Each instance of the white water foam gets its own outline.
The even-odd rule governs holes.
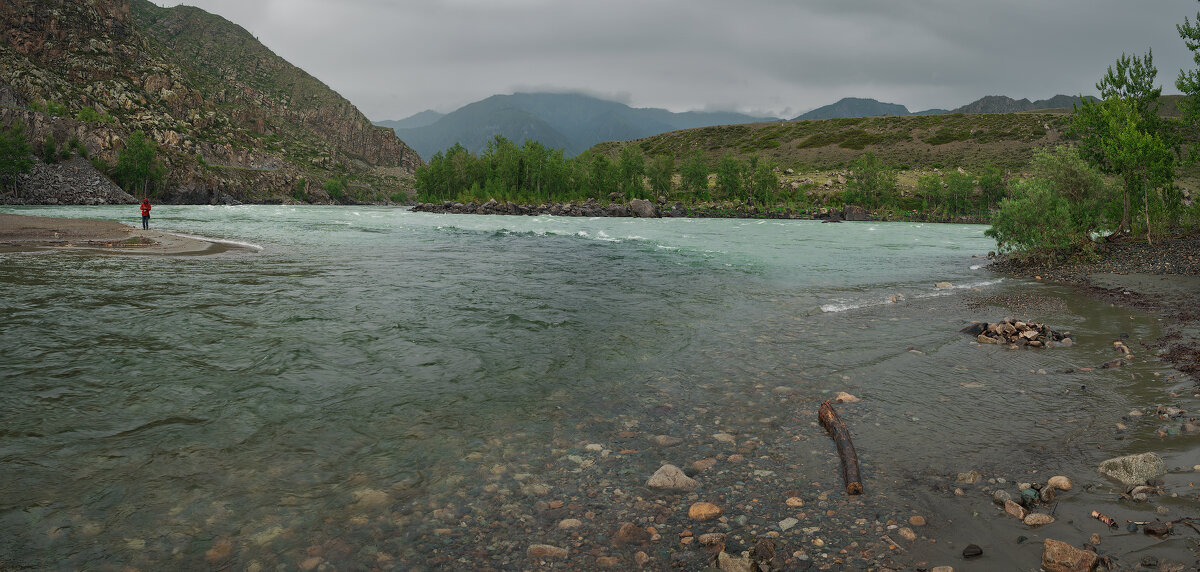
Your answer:
[[[264,249],[262,246],[248,242],[220,239],[180,233],[164,233],[174,236],[207,242],[235,246],[250,249],[261,253]]]

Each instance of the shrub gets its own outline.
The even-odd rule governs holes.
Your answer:
[[[1013,184],[1009,191],[1009,198],[1003,200],[986,234],[996,239],[1001,252],[1018,252],[1025,256],[1048,258],[1092,252],[1094,245],[1092,236],[1104,233],[1108,225],[1104,213],[1107,199],[1113,192],[1096,169],[1085,162],[1075,148],[1061,147],[1051,151],[1040,150],[1033,159],[1034,178]]]
[[[41,148],[43,161],[48,164],[54,164],[58,159],[58,143],[53,134],[47,134],[43,140]]]
[[[32,149],[26,138],[24,124],[15,122],[12,126],[0,132],[0,184],[10,188],[15,187],[16,178],[20,174],[28,172],[32,167],[34,162],[31,156]]]

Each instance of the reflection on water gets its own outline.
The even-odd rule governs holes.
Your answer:
[[[1160,334],[1155,320],[1082,300],[1059,288],[993,277],[971,257],[995,248],[978,227],[868,223],[835,225],[775,221],[576,219],[420,215],[386,208],[161,207],[160,225],[175,231],[260,244],[264,251],[195,258],[116,257],[66,254],[0,254],[0,374],[5,421],[0,428],[0,565],[68,569],[127,564],[148,569],[218,562],[286,562],[326,535],[344,538],[350,560],[377,562],[384,549],[403,561],[433,536],[430,514],[442,521],[471,517],[470,502],[490,503],[503,515],[513,498],[561,485],[562,459],[581,443],[611,443],[616,435],[731,431],[787,462],[779,477],[800,484],[827,470],[829,460],[809,454],[820,434],[805,414],[834,391],[849,391],[865,400],[853,412],[859,451],[869,468],[902,473],[995,469],[1015,463],[1055,463],[1061,471],[1089,471],[1112,443],[1111,425],[1135,402],[1162,390],[1148,382],[1150,363],[1088,376],[1061,373],[1111,360],[1111,340],[1122,335],[1147,342]],[[1079,345],[1042,352],[976,346],[956,332],[968,319],[999,320],[1006,308],[968,309],[968,297],[1014,292],[1066,300],[1064,310],[1035,318],[1076,334]],[[626,452],[619,486],[638,487],[664,458]],[[23,209],[19,212],[116,218],[129,214],[116,209]]]

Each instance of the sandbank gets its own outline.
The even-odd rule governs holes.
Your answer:
[[[113,221],[32,216],[0,213],[0,252],[30,252],[50,250],[64,250],[121,254],[180,255],[192,255],[213,254],[230,250],[237,247],[230,244],[177,235],[154,230],[144,230]]]

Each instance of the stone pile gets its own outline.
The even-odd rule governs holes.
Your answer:
[[[18,175],[17,193],[0,193],[0,203],[7,204],[68,205],[135,204],[139,201],[113,183],[85,159],[77,157],[54,164],[46,164],[38,160],[29,174]]]
[[[1052,347],[1057,343],[1071,345],[1073,341],[1069,332],[1056,332],[1044,324],[1032,322],[1021,321],[1011,317],[1007,317],[997,323],[975,322],[959,331],[974,336],[980,344],[1003,344],[1018,347],[1022,346],[1037,347]]]

